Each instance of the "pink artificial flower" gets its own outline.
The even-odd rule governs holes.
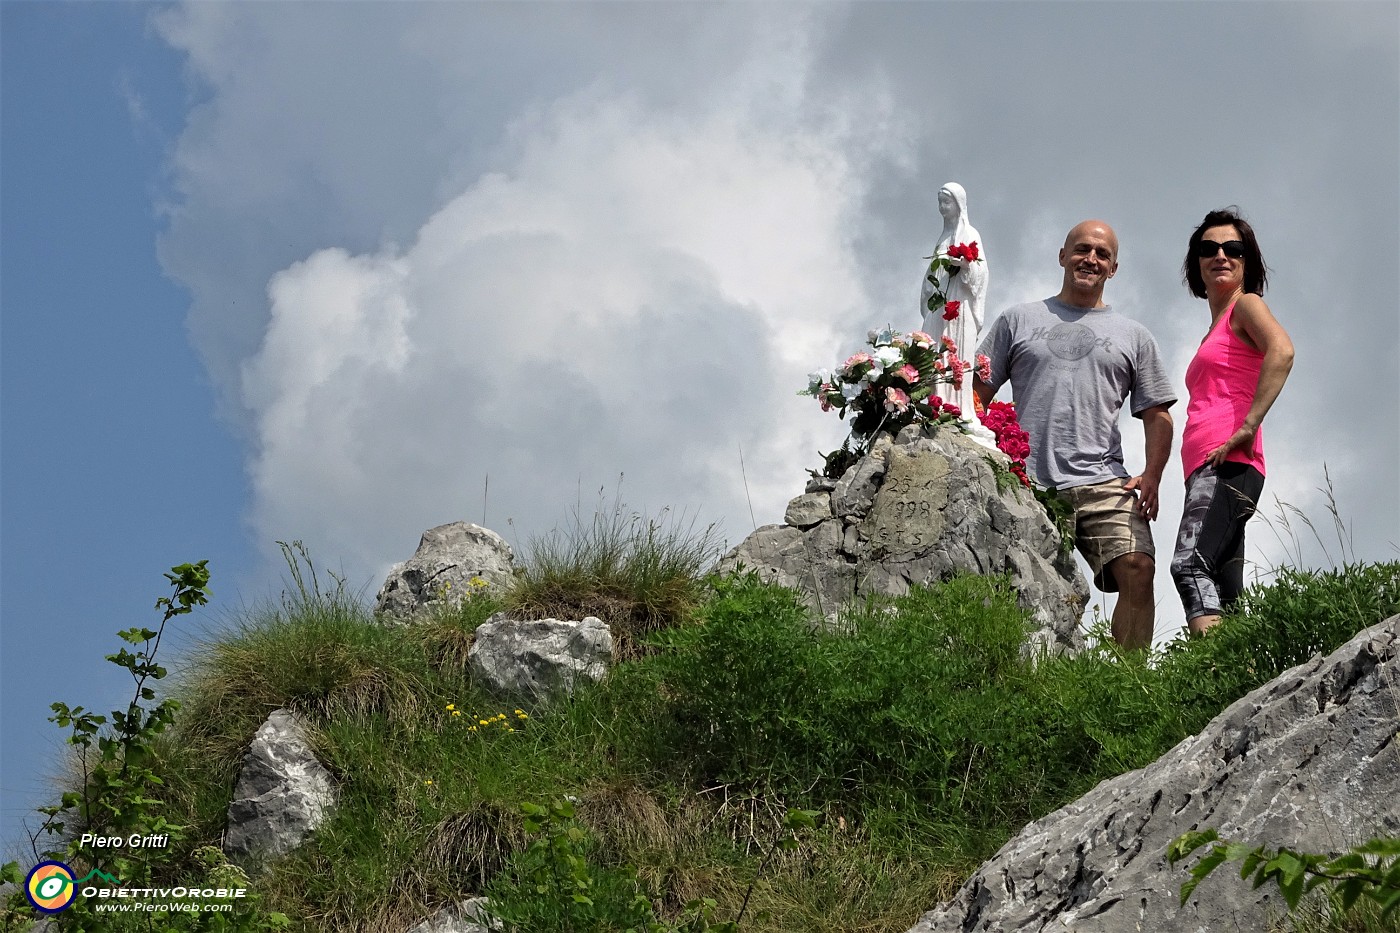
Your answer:
[[[893,371],[893,375],[901,379],[910,385],[914,385],[919,380],[919,373],[917,369],[908,363],[902,365]]]
[[[859,365],[873,362],[873,358],[868,353],[862,352],[857,352],[847,359],[843,364],[843,369],[849,372]]]
[[[885,398],[884,407],[886,411],[893,413],[902,413],[907,410],[910,400],[908,394],[899,389],[891,387],[885,389]]]
[[[963,376],[967,366],[956,354],[956,351],[951,351],[948,364],[948,368],[953,386],[957,389],[961,389],[963,380]]]
[[[921,331],[914,331],[909,336],[910,340],[917,346],[923,348],[928,348],[932,346],[933,342],[933,338],[925,332]]]
[[[953,354],[958,353],[958,348],[955,341],[946,334],[941,337],[942,344],[945,350]]]
[[[991,370],[989,357],[984,354],[976,354],[977,368],[977,376],[984,382],[990,382],[991,378]]]

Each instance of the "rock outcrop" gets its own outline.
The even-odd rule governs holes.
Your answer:
[[[501,928],[501,923],[490,916],[487,910],[489,903],[487,898],[479,897],[464,901],[452,908],[444,908],[432,917],[411,928],[407,933],[490,933]]]
[[[476,629],[474,642],[469,651],[469,665],[475,681],[493,693],[526,701],[546,700],[553,696],[570,694],[578,683],[600,681],[610,668],[613,646],[611,631],[600,619],[591,616],[579,621],[509,619],[504,613],[496,613]]]
[[[1374,837],[1400,835],[1400,615],[1362,632],[1335,652],[1294,668],[1231,705],[1204,729],[1146,768],[1103,782],[1086,796],[1026,828],[978,870],[953,899],[925,915],[908,933],[966,933],[1014,930],[1033,933],[1125,933],[1147,929],[1159,933],[1269,929],[1270,916],[1283,913],[1286,905],[1271,884],[1256,890],[1227,864],[1202,881],[1184,906],[1179,903],[1180,884],[1189,878],[1185,864],[1169,868],[1163,856],[1170,842],[1184,832],[1211,827],[1235,841],[1314,852],[1339,852]]]
[[[467,522],[454,522],[430,529],[424,533],[413,557],[407,561],[394,565],[377,595],[375,613],[387,618],[407,620],[425,607],[435,604],[448,604],[473,592],[474,581],[483,581],[489,585],[505,585],[514,578],[514,557],[509,544],[493,531]]]
[[[938,582],[962,571],[987,575],[1009,573],[1021,605],[1032,613],[1037,627],[1031,643],[1053,650],[1082,648],[1079,624],[1090,591],[1071,554],[1061,550],[1059,534],[1031,493],[1018,484],[1002,492],[988,458],[1006,458],[998,451],[990,451],[948,427],[931,431],[911,425],[894,438],[883,436],[837,481],[815,479],[788,505],[784,524],[761,527],[719,561],[718,570],[755,569],[766,579],[802,592],[813,609],[829,619],[847,602],[867,594],[903,595],[912,585]]]
[[[335,802],[335,786],[330,774],[316,758],[302,723],[287,709],[274,710],[257,732],[245,756],[229,809],[224,851],[236,862],[277,857],[294,849],[326,819]]]

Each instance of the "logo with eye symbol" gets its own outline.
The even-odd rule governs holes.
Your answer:
[[[72,870],[64,863],[53,861],[47,861],[37,864],[26,877],[25,890],[27,898],[35,909],[43,913],[55,914],[70,906],[76,895],[76,887]]]

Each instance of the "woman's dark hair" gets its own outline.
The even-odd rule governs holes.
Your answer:
[[[1238,207],[1232,205],[1226,208],[1210,211],[1191,235],[1185,260],[1183,264],[1183,280],[1193,295],[1199,298],[1207,298],[1207,293],[1196,251],[1205,231],[1213,227],[1232,225],[1238,230],[1245,247],[1243,288],[1246,293],[1262,295],[1266,287],[1268,270],[1260,251],[1254,231],[1248,222],[1240,215]]]

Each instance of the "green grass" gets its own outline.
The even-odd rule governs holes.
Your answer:
[[[528,842],[518,804],[574,795],[589,860],[610,878],[652,897],[663,915],[676,917],[697,897],[714,898],[717,918],[733,918],[748,895],[744,931],[889,931],[910,926],[1025,824],[1074,799],[1103,779],[1152,762],[1240,695],[1400,609],[1400,563],[1352,565],[1328,572],[1280,571],[1269,585],[1255,587],[1212,634],[1173,646],[1151,663],[1106,647],[1030,665],[1019,654],[1027,622],[1005,580],[968,577],[853,609],[835,629],[815,625],[792,593],[743,576],[706,582],[699,575],[715,550],[709,537],[616,511],[536,544],[516,590],[480,593],[411,627],[384,627],[340,586],[325,594],[316,583],[248,614],[197,653],[175,692],[185,704],[159,751],[171,821],[188,824],[187,848],[220,841],[232,781],[251,735],[272,709],[291,706],[310,723],[319,756],[340,782],[339,806],[326,827],[254,882],[268,904],[306,931],[398,931],[463,898],[506,885]],[[478,689],[465,663],[473,629],[501,607],[569,618],[595,614],[623,627],[633,646],[603,685],[525,712]],[[788,807],[820,810],[825,822],[758,873]],[[1368,929],[1308,919],[1308,933]]]
[[[702,574],[718,558],[720,545],[712,526],[697,532],[693,522],[666,512],[658,519],[628,511],[619,503],[606,510],[601,508],[587,521],[575,512],[568,526],[532,540],[527,548],[528,556],[514,588],[505,596],[507,606],[524,617],[574,619],[593,614],[611,626],[622,657],[635,656],[638,640],[648,633],[674,626],[684,620],[703,598]]]

